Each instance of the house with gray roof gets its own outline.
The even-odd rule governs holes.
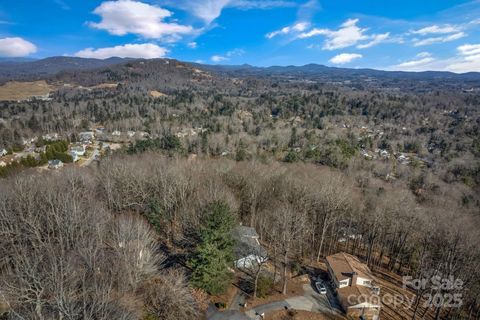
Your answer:
[[[48,168],[53,169],[58,169],[63,167],[63,162],[60,160],[56,159],[54,160],[49,160],[48,163]]]
[[[235,240],[235,250],[234,248],[235,261],[234,263],[236,268],[250,268],[257,264],[264,263],[268,258],[267,252],[261,245],[259,241],[259,237],[255,229],[251,227],[241,226],[237,226],[234,230],[233,236]]]

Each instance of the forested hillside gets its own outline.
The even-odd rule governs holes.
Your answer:
[[[53,88],[48,98],[0,102],[0,148],[14,154],[25,148],[25,141],[39,136],[32,148],[42,148],[43,135],[55,133],[68,144],[80,141],[80,132],[103,129],[103,144],[119,144],[119,148],[103,153],[103,158],[84,168],[69,167],[55,172],[40,172],[23,163],[7,164],[0,172],[0,303],[3,298],[14,319],[197,319],[206,311],[207,295],[215,292],[208,280],[191,281],[192,266],[213,249],[204,242],[219,235],[208,228],[213,213],[222,212],[228,221],[255,227],[276,267],[292,270],[306,261],[317,262],[325,256],[342,250],[360,256],[372,269],[420,278],[435,274],[463,279],[463,308],[445,307],[409,310],[426,319],[475,319],[480,313],[480,195],[480,81],[477,74],[458,76],[449,74],[395,75],[384,72],[316,69],[310,72],[294,68],[258,70],[250,67],[210,67],[165,59],[127,61],[104,68],[25,75],[26,80],[45,80]],[[281,279],[286,284],[289,280],[286,270]]]

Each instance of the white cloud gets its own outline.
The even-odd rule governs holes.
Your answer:
[[[232,0],[230,6],[233,7],[241,9],[268,9],[280,7],[293,7],[298,5],[293,1],[271,0]]]
[[[162,8],[137,1],[127,0],[121,0],[117,1],[108,1],[104,2],[94,10],[94,13],[102,17],[99,23],[92,22],[88,23],[91,27],[108,31],[110,34],[117,35],[136,34],[148,38],[161,38],[167,36],[179,37],[177,35],[191,33],[194,31],[192,27],[175,23],[170,23],[164,22],[164,19],[172,16],[172,12]]]
[[[383,42],[389,38],[390,34],[388,31],[387,33],[381,34],[376,34],[371,36],[372,40],[366,43],[357,45],[357,48],[362,49],[369,48]]]
[[[245,54],[245,50],[239,48],[235,48],[235,49],[228,51],[226,54],[227,57],[241,56]]]
[[[443,43],[452,41],[457,40],[466,36],[467,35],[463,32],[459,32],[457,33],[451,34],[447,36],[433,37],[428,38],[424,39],[413,39],[413,44],[415,47],[429,45],[437,43]]]
[[[476,24],[474,19],[468,23],[453,25],[449,24],[441,25],[433,25],[429,26],[416,30],[410,31],[410,35],[411,34],[419,36],[419,38],[413,38],[412,40],[413,44],[415,47],[429,45],[437,43],[444,43],[460,39],[468,35],[463,31],[472,27]]]
[[[421,58],[431,57],[432,55],[431,53],[427,52],[420,52],[420,53],[416,55],[416,57]]]
[[[214,55],[211,57],[211,61],[216,62],[216,63],[229,60],[228,58],[223,56],[218,55]]]
[[[200,1],[198,0],[194,1],[190,0],[168,0],[163,2],[165,2],[169,5],[185,10],[204,21],[205,24],[209,24],[219,17],[224,9],[228,7],[245,10],[254,9],[269,9],[277,7],[289,7],[298,5],[293,1],[271,0],[204,0]]]
[[[330,59],[329,62],[333,63],[334,64],[344,64],[352,62],[352,61],[363,57],[361,54],[351,53],[341,53],[343,54],[339,54]]]
[[[187,46],[192,49],[198,48],[197,47],[197,43],[195,42],[191,42],[187,43]]]
[[[209,24],[214,20],[219,17],[222,11],[226,6],[232,2],[232,0],[206,0],[204,1],[186,1],[187,5],[185,9],[189,10],[192,14],[201,19],[207,24]]]
[[[74,56],[85,58],[89,58],[104,59],[112,57],[131,58],[147,58],[145,59],[161,58],[165,56],[168,52],[168,50],[162,47],[149,43],[143,44],[127,44],[119,46],[95,49],[89,48],[76,52]]]
[[[448,66],[448,71],[459,72],[468,72],[475,71],[480,72],[480,44],[465,44],[457,47],[458,54],[464,59],[460,59],[454,62]]]
[[[415,59],[409,60],[394,66],[394,68],[407,71],[414,71],[418,70],[418,68],[426,65],[434,61],[435,60],[430,53],[426,52],[422,52],[416,55]]]
[[[283,28],[266,34],[267,39],[271,39],[274,37],[281,35],[287,35],[291,33],[297,32],[302,32],[306,30],[309,26],[309,23],[305,22],[298,22],[291,26],[287,26]]]
[[[450,25],[439,26],[437,25],[433,25],[431,26],[422,28],[418,30],[411,31],[411,33],[416,34],[424,35],[431,34],[443,34],[456,33],[460,31],[460,29],[458,26]]]
[[[303,39],[308,38],[319,35],[326,35],[332,32],[331,30],[325,29],[313,28],[313,29],[307,32],[301,33],[298,37],[298,38]]]
[[[297,20],[300,21],[311,21],[313,16],[317,11],[321,9],[321,5],[319,1],[320,0],[309,0],[300,5],[297,11]]]
[[[465,44],[458,47],[457,48],[460,54],[468,56],[471,55],[475,55],[480,54],[480,44]]]
[[[0,57],[22,57],[27,56],[36,52],[38,48],[32,43],[19,37],[8,37],[6,38],[0,38]]]
[[[480,72],[480,55],[478,55],[474,56],[468,57],[463,60],[455,61],[450,64],[446,67],[446,70],[449,71],[457,73],[476,72]]]
[[[457,55],[446,59],[435,59],[429,52],[424,52],[417,54],[415,59],[410,60],[388,68],[390,70],[413,71],[425,71],[429,70],[436,71],[448,71],[457,73],[474,72],[480,72],[480,44],[465,44],[457,47]]]
[[[327,50],[332,50],[339,49],[355,45],[359,42],[363,40],[368,40],[370,37],[364,34],[367,29],[358,28],[357,24],[359,20],[357,19],[349,19],[343,23],[338,30],[321,29],[315,28],[307,32],[301,33],[298,37],[302,39],[311,37],[319,35],[323,35],[327,37],[327,39],[324,44],[323,48]]]
[[[71,10],[71,7],[62,0],[54,0],[54,2],[58,5],[64,10]]]
[[[244,50],[239,48],[236,48],[227,52],[223,55],[214,55],[211,57],[211,61],[216,62],[216,63],[230,60],[230,58],[237,56],[241,56],[245,54],[245,52]]]

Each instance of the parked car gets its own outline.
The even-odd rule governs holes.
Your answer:
[[[325,286],[322,281],[317,281],[315,284],[315,286],[317,290],[320,294],[326,294],[327,292],[327,290]]]

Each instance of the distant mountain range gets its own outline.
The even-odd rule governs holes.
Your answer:
[[[329,67],[324,65],[314,64],[309,64],[301,66],[283,66],[257,67],[246,64],[241,65],[202,65],[203,68],[212,71],[227,73],[233,73],[247,75],[294,75],[298,76],[303,75],[317,75],[322,74],[327,75],[348,76],[379,77],[402,78],[431,79],[459,79],[480,80],[480,72],[472,72],[460,74],[451,72],[437,71],[412,72],[398,71],[388,71],[372,69],[358,69]]]
[[[182,63],[192,67],[222,75],[241,77],[268,77],[272,76],[286,78],[305,78],[314,80],[325,79],[337,81],[344,81],[350,79],[361,79],[376,78],[391,81],[396,79],[461,81],[480,81],[480,73],[474,72],[459,74],[448,72],[429,71],[425,72],[414,72],[384,71],[372,69],[356,69],[329,67],[317,64],[310,64],[302,66],[283,66],[257,67],[246,64],[242,65],[208,65],[192,63]],[[10,80],[18,80],[39,79],[68,71],[81,71],[98,69],[138,61],[159,61],[163,64],[166,59],[155,59],[151,60],[122,58],[114,57],[105,60],[70,57],[52,57],[40,60],[22,59],[0,59],[0,80],[4,82]]]
[[[38,60],[39,59],[29,58],[14,58],[2,57],[4,58],[0,58],[0,64],[11,63],[21,63],[30,62]]]
[[[53,75],[62,71],[87,70],[110,66],[113,65],[123,63],[132,59],[112,58],[103,60],[97,59],[89,59],[73,57],[52,57],[39,60],[9,59],[0,59],[0,79],[3,80],[16,79],[39,78],[46,76]]]

